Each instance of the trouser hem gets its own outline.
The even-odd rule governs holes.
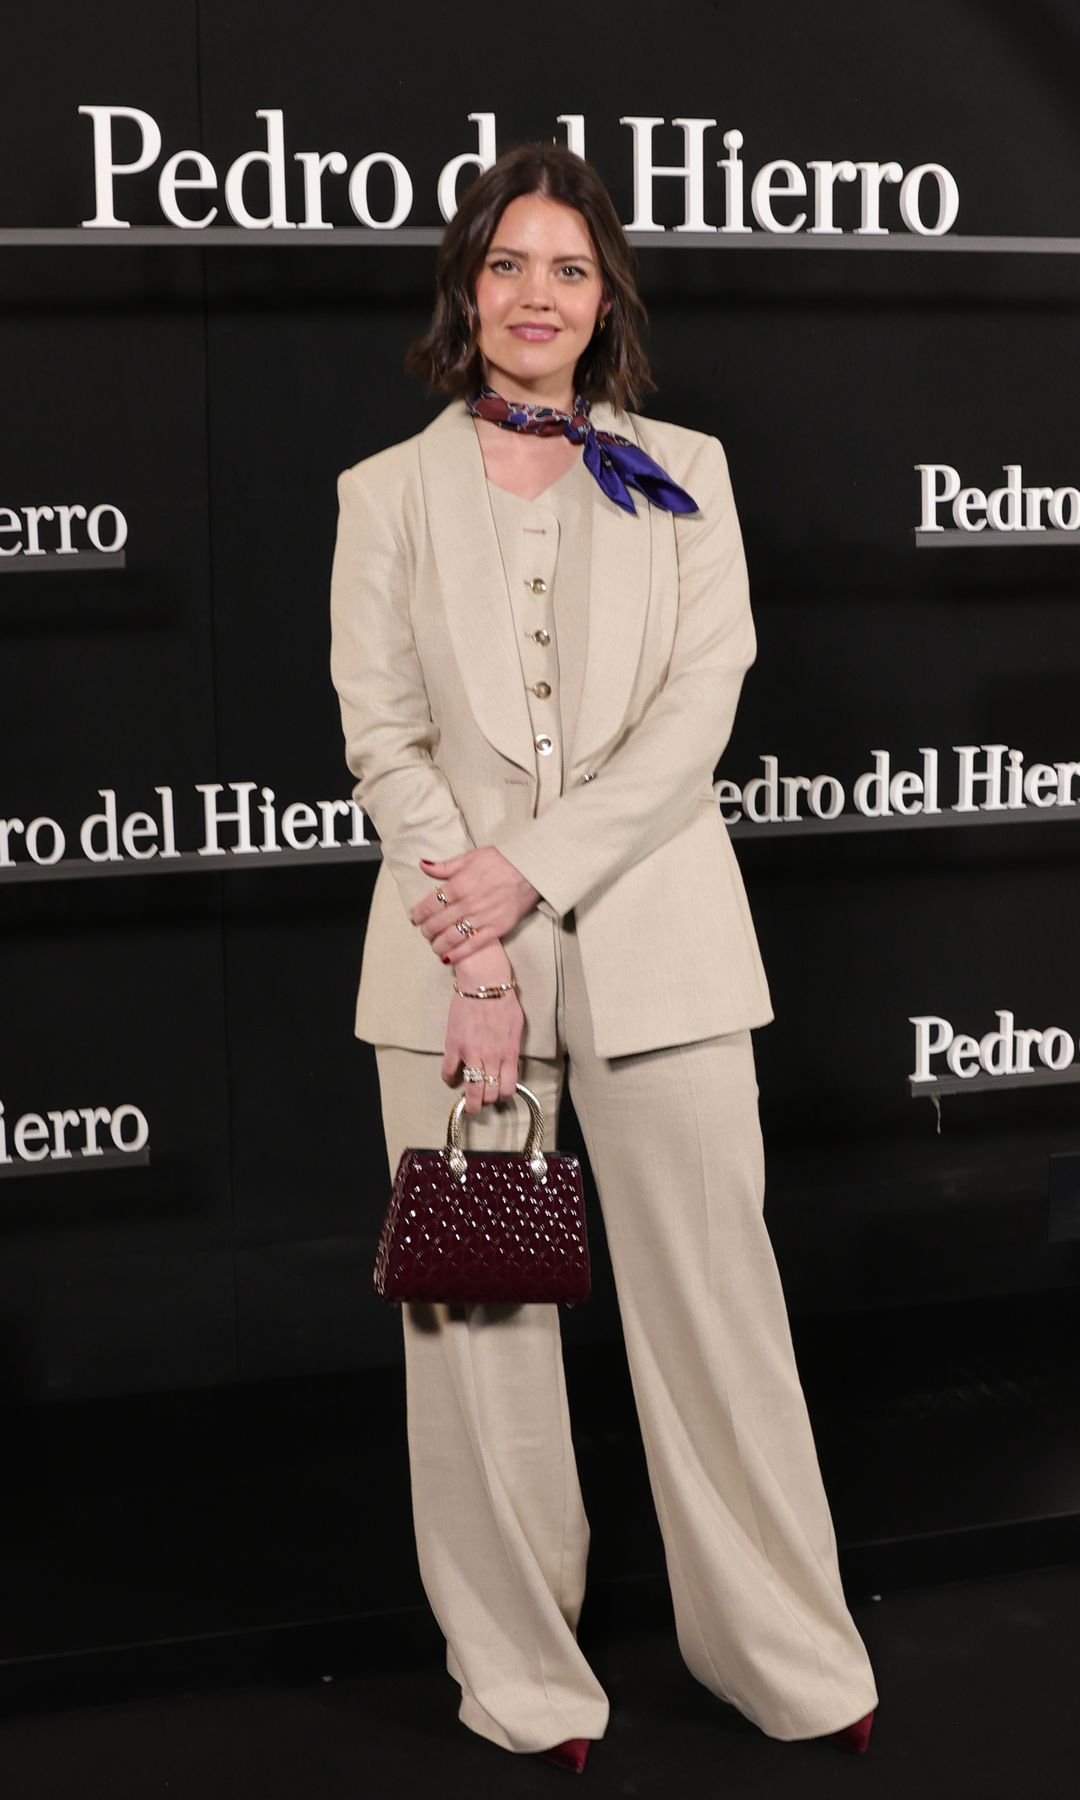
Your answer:
[[[503,1727],[471,1696],[463,1693],[458,1716],[460,1721],[478,1735],[510,1752],[524,1754],[548,1749],[568,1739],[577,1737],[598,1740],[605,1735],[610,1711],[608,1706],[583,1709],[576,1718],[564,1713],[553,1713],[548,1728],[533,1726],[528,1732],[512,1733]]]
[[[862,1701],[847,1701],[835,1708],[831,1717],[811,1723],[808,1714],[801,1710],[797,1717],[779,1713],[767,1714],[760,1710],[753,1712],[742,1706],[738,1708],[767,1736],[779,1741],[811,1740],[828,1736],[861,1718],[878,1707],[879,1702],[876,1688],[871,1688]]]

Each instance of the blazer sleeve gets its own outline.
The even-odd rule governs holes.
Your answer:
[[[747,569],[726,458],[718,438],[705,437],[687,481],[691,491],[699,496],[699,512],[675,517],[679,585],[677,625],[665,683],[617,749],[598,767],[596,780],[570,788],[538,816],[495,836],[494,845],[540,891],[559,918],[601,886],[652,852],[689,821],[730,737],[744,675],[756,657],[756,639],[750,608]]]
[[[348,767],[357,780],[352,796],[379,832],[383,859],[391,870],[407,913],[434,885],[418,866],[421,855],[441,860],[475,847],[445,776],[431,759],[438,737],[409,617],[405,553],[358,472],[348,468],[337,477],[339,513],[331,577],[331,676],[339,699]]]

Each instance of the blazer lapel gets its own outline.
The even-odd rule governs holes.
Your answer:
[[[570,781],[606,748],[625,716],[640,658],[651,588],[653,509],[642,493],[632,490],[636,513],[628,514],[597,487],[591,534],[587,649],[576,722],[573,727],[569,761],[564,762],[564,776]],[[596,427],[641,442],[630,418],[604,402],[594,402],[589,415]]]
[[[419,434],[420,463],[428,523],[451,635],[473,711],[480,729],[496,749],[535,778],[536,753],[502,558],[487,486],[483,457],[470,414],[461,400],[454,400]],[[625,714],[639,660],[650,593],[653,546],[652,506],[634,489],[635,515],[626,513],[598,489],[592,521],[585,667],[569,745],[564,746],[564,778],[569,779],[602,751],[617,732]],[[590,415],[595,425],[640,442],[631,419],[603,402],[595,402]]]
[[[502,557],[488,492],[482,452],[471,417],[462,401],[454,400],[420,433],[419,446],[427,520],[451,635],[472,709],[482,732],[502,755],[534,774],[536,754]]]

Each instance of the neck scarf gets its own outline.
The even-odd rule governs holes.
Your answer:
[[[544,405],[508,401],[490,387],[482,383],[478,394],[465,401],[470,413],[505,428],[541,436],[563,434],[572,441],[583,443],[583,463],[597,481],[605,494],[624,510],[637,514],[628,486],[635,485],[653,505],[674,513],[698,512],[698,504],[655,461],[629,439],[594,427],[589,416],[590,404],[581,394],[576,394],[572,414]]]

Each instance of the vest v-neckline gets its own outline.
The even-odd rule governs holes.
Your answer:
[[[526,505],[540,502],[571,475],[582,461],[580,453],[564,471],[537,494],[526,497],[506,488],[495,482],[487,475],[486,479],[489,487],[520,501]]]

